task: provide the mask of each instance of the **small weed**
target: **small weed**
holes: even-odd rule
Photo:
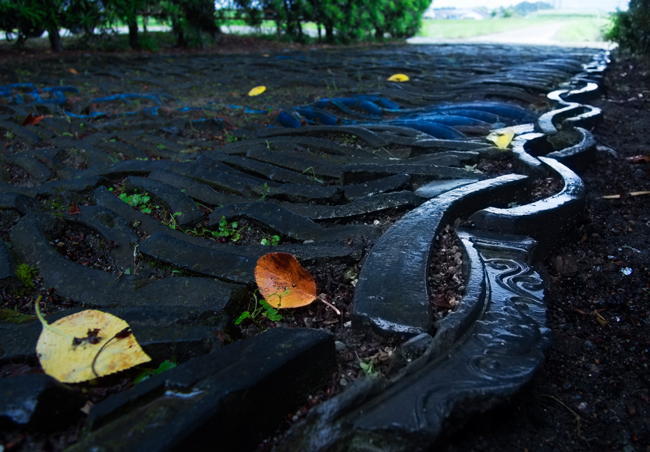
[[[228,132],[226,132],[224,136],[226,143],[233,143],[239,141],[239,138],[236,136]]]
[[[205,227],[197,227],[190,229],[183,229],[183,232],[193,236],[218,239],[222,243],[229,242],[236,242],[240,240],[243,227],[239,227],[239,223],[235,221],[230,222],[223,216],[222,216],[217,226],[217,230],[212,230]]]
[[[66,206],[62,200],[55,198],[45,201],[45,208],[51,211],[55,217],[60,217],[64,215],[66,208]]]
[[[172,369],[176,367],[177,365],[174,361],[165,360],[155,369],[150,368],[144,370],[134,378],[133,382],[136,384],[140,383],[146,380],[152,376],[160,374],[164,372]]]
[[[260,244],[266,246],[276,246],[280,244],[281,239],[279,235],[273,235],[269,237],[265,237],[261,239]]]
[[[244,321],[248,319],[257,324],[263,317],[273,322],[281,321],[284,317],[264,299],[258,296],[256,291],[253,295],[253,309],[244,311],[235,319],[234,324],[238,326]]]
[[[36,288],[34,280],[38,275],[38,270],[26,263],[22,263],[17,265],[15,272],[16,276],[24,287],[31,289]]]
[[[15,136],[15,134],[14,133],[10,131],[6,131],[4,135],[6,139],[12,140]]]
[[[31,322],[36,319],[36,316],[24,314],[12,309],[2,308],[0,311],[0,321],[10,323],[19,324]]]
[[[323,184],[324,184],[324,181],[316,176],[315,169],[311,166],[302,171],[303,174],[307,174],[309,178],[318,183]]]
[[[237,221],[229,222],[223,215],[219,222],[217,231],[212,231],[206,230],[212,237],[222,239],[233,242],[238,242],[241,238],[241,229],[239,229],[239,225]]]
[[[126,203],[132,207],[139,209],[142,213],[149,214],[153,212],[153,208],[158,208],[159,206],[151,204],[151,196],[144,193],[138,193],[136,192],[132,194],[122,193],[118,195],[119,199]]]
[[[365,376],[369,376],[370,377],[375,376],[379,374],[379,372],[375,367],[374,361],[372,360],[363,360],[359,359],[359,366],[364,374]]]
[[[170,215],[170,219],[166,222],[163,224],[165,224],[171,229],[176,230],[178,226],[176,219],[179,216],[183,215],[183,212],[175,212]]]
[[[268,183],[263,183],[260,189],[260,200],[265,201],[268,196],[270,193],[271,188],[270,187]]]

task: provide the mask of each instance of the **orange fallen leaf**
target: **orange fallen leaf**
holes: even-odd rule
[[[74,75],[79,75],[79,72],[74,68],[71,67],[67,69],[68,72]]]
[[[265,254],[258,259],[255,269],[255,279],[260,292],[269,304],[275,308],[294,308],[309,305],[317,298],[317,288],[314,278],[298,261],[292,254],[279,252]]]
[[[36,125],[42,121],[45,117],[45,115],[32,115],[30,112],[24,120],[22,124],[24,126],[32,125]]]

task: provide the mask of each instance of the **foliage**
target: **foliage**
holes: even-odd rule
[[[5,308],[0,308],[0,321],[2,322],[19,324],[26,323],[33,321],[36,317],[32,315],[23,314],[13,309]]]
[[[151,203],[151,196],[144,193],[138,193],[136,192],[131,194],[121,193],[118,195],[119,199],[126,203],[132,207],[138,208],[142,213],[148,214],[152,213],[153,208],[158,206],[153,206]]]
[[[35,1],[16,0],[0,0],[0,29],[8,33],[8,38],[15,36],[18,45],[22,45],[25,40],[31,37],[38,37],[42,35],[45,30],[43,13]]]
[[[252,310],[245,310],[235,319],[234,324],[239,325],[246,320],[249,320],[256,323],[263,317],[273,322],[279,321],[283,319],[283,316],[263,298],[258,297],[257,293],[253,293],[253,305]]]
[[[419,29],[421,16],[430,4],[429,0],[225,0],[216,3],[212,0],[0,0],[0,29],[4,31],[20,45],[28,38],[40,36],[47,29],[50,39],[52,50],[58,51],[62,49],[59,30],[64,27],[91,37],[95,29],[103,29],[124,24],[128,27],[129,45],[135,49],[147,48],[155,50],[156,44],[146,32],[142,37],[140,31],[145,31],[148,17],[170,26],[179,46],[201,47],[215,40],[220,32],[219,25],[226,22],[243,20],[250,25],[259,26],[265,21],[275,22],[277,34],[299,42],[307,41],[306,27],[315,25],[318,32],[318,39],[330,42],[345,42],[389,38],[404,38],[412,35]]]
[[[212,230],[205,227],[195,227],[191,229],[183,229],[183,232],[193,236],[217,239],[221,242],[228,242],[226,241],[236,242],[240,240],[243,227],[239,227],[239,223],[235,221],[230,222],[224,217],[221,218],[217,226],[217,230]]]
[[[261,239],[260,244],[266,246],[276,246],[280,244],[281,239],[279,235],[271,235],[269,238],[265,237]]]
[[[96,28],[101,28],[104,23],[109,19],[109,12],[106,6],[107,0],[69,0],[68,5],[62,19],[62,26],[68,29],[75,34],[83,33],[87,36],[93,35]]]
[[[165,224],[171,229],[176,230],[178,226],[176,219],[178,216],[182,216],[184,212],[175,212],[171,214],[170,215],[169,220],[163,223]]]
[[[34,280],[38,275],[38,270],[28,264],[24,263],[21,263],[16,266],[15,273],[21,284],[27,288],[31,289],[35,288],[35,284]]]
[[[241,238],[241,231],[238,222],[234,221],[230,223],[223,215],[219,222],[217,231],[210,231],[210,235],[215,238],[222,238],[228,240],[232,242],[238,242]]]
[[[145,369],[134,378],[134,384],[140,383],[146,380],[152,376],[157,375],[177,367],[177,365],[174,361],[165,360],[160,363],[158,367],[156,368]]]
[[[364,374],[365,375],[369,377],[377,376],[380,372],[375,368],[375,364],[373,360],[371,359],[365,361],[363,360],[359,360],[359,366]]]
[[[630,0],[629,11],[618,11],[612,17],[611,27],[605,35],[608,40],[616,41],[622,48],[635,53],[650,55],[650,0]]]

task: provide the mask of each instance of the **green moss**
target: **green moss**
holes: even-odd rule
[[[37,268],[31,266],[25,263],[22,263],[17,265],[15,273],[21,284],[27,288],[32,289],[36,287],[34,279],[38,276],[38,272]]]
[[[0,311],[0,322],[12,323],[19,324],[30,322],[36,319],[36,316],[24,314],[12,309],[2,308]]]

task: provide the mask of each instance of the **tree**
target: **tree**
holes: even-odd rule
[[[112,17],[111,21],[122,21],[127,24],[128,32],[129,44],[131,48],[136,50],[141,48],[138,33],[138,25],[137,20],[140,13],[145,7],[145,0],[105,0],[107,8],[108,8]]]
[[[107,10],[103,0],[69,0],[64,15],[62,25],[75,34],[82,32],[87,36],[93,35],[95,29],[108,21]]]
[[[177,45],[183,47],[191,46],[194,47],[200,47],[204,45],[206,36],[212,41],[220,31],[216,23],[217,17],[214,2],[213,0],[163,0],[161,4],[163,15],[167,20],[171,22],[172,30],[176,36]]]
[[[607,39],[614,40],[623,48],[630,51],[648,55],[650,55],[650,0],[630,0],[628,11],[615,13],[613,17],[611,29],[606,34]]]
[[[45,30],[42,19],[43,13],[35,2],[7,0],[0,0],[0,29],[6,33],[7,37],[16,36],[16,45],[21,46],[28,38],[41,36]]]

